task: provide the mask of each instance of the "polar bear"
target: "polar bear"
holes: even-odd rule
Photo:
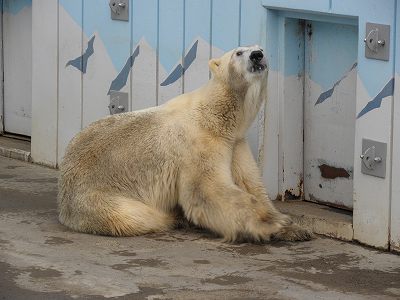
[[[132,236],[168,230],[174,227],[181,211],[186,219],[198,226],[209,229],[228,242],[241,241],[266,241],[272,238],[283,240],[309,240],[312,234],[292,222],[290,218],[275,209],[265,190],[255,161],[250,151],[245,135],[266,97],[266,84],[268,72],[266,59],[261,48],[256,46],[240,47],[226,53],[220,58],[208,61],[213,78],[206,84],[193,92],[181,95],[158,107],[110,116],[93,123],[83,130],[70,142],[60,168],[58,203],[60,222],[75,231],[95,234],[117,236]]]

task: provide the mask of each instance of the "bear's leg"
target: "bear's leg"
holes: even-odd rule
[[[222,236],[226,242],[230,242],[246,240],[257,241],[264,241],[269,240],[271,235],[278,232],[284,226],[276,222],[269,222],[271,219],[269,211],[265,205],[257,204],[255,197],[242,190],[232,183],[213,180],[209,178],[204,178],[201,180],[187,184],[184,192],[180,196],[180,203],[188,220],[201,227],[206,228]]]
[[[269,198],[263,185],[259,171],[248,144],[245,140],[242,140],[235,145],[233,153],[232,170],[234,181],[241,189],[251,194],[260,202],[265,204],[268,208],[271,221],[283,225],[282,229],[272,235],[274,239],[293,241],[296,240],[308,240],[312,237],[312,233],[307,230],[300,227],[292,222],[289,216],[283,214],[276,210]]]
[[[95,234],[117,236],[131,236],[140,235],[153,232],[165,231],[173,227],[174,223],[173,216],[150,206],[140,201],[120,195],[109,195],[98,192],[92,192],[88,191],[78,196],[73,203],[66,204],[60,201],[59,206],[59,219],[61,223],[76,231]]]

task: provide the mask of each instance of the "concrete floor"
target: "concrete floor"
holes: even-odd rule
[[[400,299],[400,256],[365,248],[354,244],[323,238],[301,243],[272,243],[264,245],[243,244],[239,245],[226,244],[204,232],[194,229],[130,238],[115,238],[89,235],[71,232],[57,222],[56,209],[57,171],[20,161],[0,157],[0,299],[101,299],[105,298],[120,299],[342,299]]]

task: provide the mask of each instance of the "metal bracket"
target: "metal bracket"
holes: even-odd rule
[[[387,148],[387,144],[366,139],[362,139],[362,154],[360,155],[361,161],[361,173],[382,178],[385,178],[386,172],[386,162]]]
[[[115,20],[128,21],[129,21],[129,0],[109,0],[109,4],[111,11],[111,19]]]
[[[388,61],[389,59],[390,37],[390,26],[386,25],[371,23],[366,23],[366,36],[364,40],[365,44],[365,57],[369,58]]]
[[[121,92],[117,91],[110,91],[110,103],[109,107],[110,113],[111,115],[125,112],[128,110],[129,102],[129,97],[128,93]]]

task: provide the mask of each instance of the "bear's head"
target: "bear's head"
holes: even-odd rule
[[[214,78],[217,80],[223,81],[235,89],[242,89],[256,82],[259,82],[266,79],[268,72],[268,67],[266,58],[261,47],[255,44],[254,46],[242,47],[237,48],[226,53],[221,58],[211,59],[209,62],[209,66]]]

